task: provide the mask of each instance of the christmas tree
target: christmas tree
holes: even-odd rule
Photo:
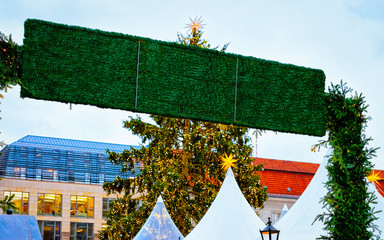
[[[262,165],[255,165],[250,157],[252,149],[248,135],[248,128],[186,119],[180,119],[151,115],[155,124],[144,122],[140,117],[128,119],[123,126],[142,139],[141,149],[126,150],[122,153],[109,152],[111,163],[122,165],[122,172],[131,171],[136,173],[137,177],[128,179],[116,178],[113,182],[105,183],[103,187],[109,193],[124,193],[124,197],[118,199],[112,203],[106,218],[108,227],[100,233],[100,239],[132,239],[137,233],[145,222],[152,210],[159,195],[163,197],[165,205],[177,227],[185,235],[189,233],[193,227],[203,216],[215,198],[225,177],[225,168],[231,165],[239,185],[244,195],[252,207],[261,209],[267,197],[266,190],[260,183],[260,176],[256,173],[262,169]],[[193,45],[204,48],[210,48],[208,41],[203,39],[203,26],[201,18],[197,18],[188,25],[189,31],[186,36],[178,34],[179,43],[187,45]],[[134,168],[138,164],[142,165],[140,169]],[[227,43],[222,50],[226,49]]]
[[[0,99],[4,97],[2,91],[7,92],[7,90],[20,83],[21,73],[21,64],[19,58],[21,54],[21,47],[19,46],[12,40],[11,35],[8,37],[0,31]],[[0,147],[7,145],[3,141],[0,141]],[[1,116],[0,119],[1,121]]]

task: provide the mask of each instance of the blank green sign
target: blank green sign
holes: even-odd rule
[[[25,36],[23,48],[23,88],[21,92],[22,97],[27,97],[68,103],[87,104],[105,108],[111,108],[176,117],[239,125],[260,129],[320,136],[325,135],[325,125],[324,94],[325,76],[322,70],[313,69],[211,50],[201,49],[194,46],[185,46],[175,43],[158,41],[146,38],[108,32],[29,19],[25,23]]]

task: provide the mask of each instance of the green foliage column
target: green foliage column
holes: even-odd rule
[[[376,149],[366,149],[370,139],[365,138],[363,134],[368,118],[366,115],[367,106],[362,95],[346,96],[352,91],[342,83],[339,85],[332,85],[326,96],[327,116],[327,125],[329,137],[328,144],[333,148],[333,154],[330,158],[327,167],[329,179],[326,184],[328,192],[323,201],[325,207],[329,212],[318,216],[325,224],[325,229],[330,236],[322,236],[322,239],[346,240],[355,239],[363,239],[368,240],[373,236],[372,229],[372,222],[375,218],[370,207],[370,203],[374,201],[373,193],[368,193],[368,183],[366,177],[371,171],[372,165],[370,161]]]

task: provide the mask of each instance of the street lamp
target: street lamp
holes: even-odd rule
[[[279,238],[279,234],[280,230],[278,230],[271,225],[272,222],[271,221],[269,217],[268,219],[267,226],[262,230],[260,230],[260,233],[262,237],[262,240],[278,240]]]

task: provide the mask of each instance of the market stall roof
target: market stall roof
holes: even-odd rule
[[[285,215],[278,220],[274,227],[281,231],[279,238],[285,240],[314,240],[322,235],[326,235],[326,232],[323,230],[324,226],[323,222],[319,221],[314,222],[317,215],[324,212],[323,205],[320,201],[326,195],[327,191],[325,187],[325,182],[328,180],[326,167],[327,163],[327,159],[324,159],[315,175],[305,191],[297,201]],[[373,192],[377,198],[377,204],[371,205],[376,211],[380,210],[383,211],[374,215],[380,218],[374,222],[382,232],[384,229],[384,199],[374,187],[372,184],[369,184],[369,192]],[[383,232],[380,239],[384,237],[384,232]],[[376,231],[374,234],[378,234]]]
[[[317,215],[323,213],[323,209],[319,199],[326,195],[327,191],[324,184],[327,180],[327,171],[325,167],[328,160],[324,159],[314,177],[302,195],[286,214],[273,226],[279,230],[280,230],[280,239],[314,240],[321,235],[324,234],[323,227],[324,227],[323,223],[319,221],[313,222]]]
[[[164,239],[181,240],[185,238],[180,232],[172,220],[164,204],[162,197],[160,195],[152,212],[145,223],[141,229],[135,237],[134,240],[160,240]]]
[[[378,188],[380,187],[375,186],[375,183],[370,183],[369,186],[368,191],[370,192],[374,192],[376,199],[377,204],[375,204],[371,205],[371,208],[374,208],[374,212],[379,211],[381,212],[376,213],[375,216],[379,218],[373,222],[378,228],[381,232],[380,237],[380,239],[384,239],[384,197],[377,191],[382,189]],[[378,235],[378,233],[374,231],[374,235]]]
[[[280,219],[289,211],[287,206],[285,203],[284,206],[280,215],[279,219]]]
[[[41,236],[36,218],[35,216],[15,215],[0,215],[0,239],[11,239],[40,240]]]
[[[216,198],[206,213],[195,228],[186,236],[185,240],[216,240],[231,240],[235,239],[248,240],[255,240],[259,238],[260,234],[259,230],[265,228],[265,225],[257,215],[254,210],[249,204],[242,193],[236,181],[231,168],[228,168],[225,179]]]

